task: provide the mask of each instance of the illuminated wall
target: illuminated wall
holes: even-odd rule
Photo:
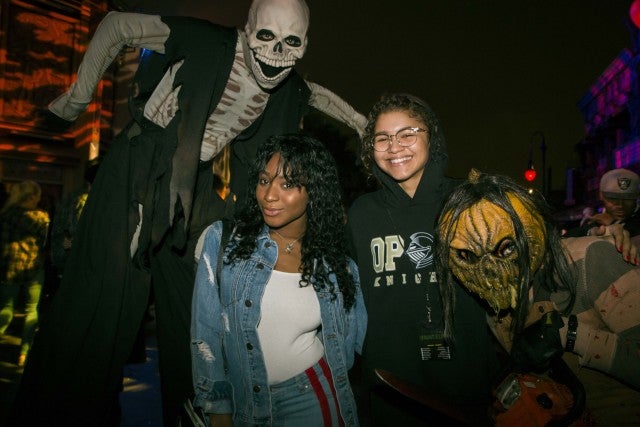
[[[585,136],[576,147],[581,159],[581,169],[578,173],[578,181],[587,204],[596,204],[598,200],[598,189],[600,178],[607,170],[618,168],[627,168],[640,173],[640,100],[638,72],[640,57],[636,51],[625,48],[619,54],[590,87],[588,92],[583,96],[578,105],[583,115],[585,124]]]
[[[111,89],[110,79],[103,80],[97,91],[95,101],[81,117],[70,127],[62,131],[53,129],[43,118],[43,112],[49,102],[65,91],[72,81],[80,59],[86,47],[89,34],[107,11],[107,0],[35,0],[27,1],[5,0],[1,2],[0,17],[0,158],[3,183],[9,183],[27,179],[35,179],[42,185],[45,192],[56,197],[82,183],[82,172],[86,161],[98,155],[101,141],[110,135],[108,131],[111,112],[113,102],[105,102]]]

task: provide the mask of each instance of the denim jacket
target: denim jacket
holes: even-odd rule
[[[266,225],[258,236],[256,249],[248,260],[222,265],[221,274],[222,287],[219,296],[216,273],[222,227],[220,222],[216,222],[209,229],[206,235],[197,273],[192,305],[191,338],[193,377],[195,393],[194,405],[200,407],[207,413],[232,413],[235,420],[250,424],[271,425],[271,401],[267,374],[257,333],[257,325],[259,321],[261,300],[277,258],[277,245],[270,239]],[[350,260],[349,265],[357,286],[356,302],[348,312],[343,309],[343,295],[336,289],[337,298],[332,301],[330,292],[323,290],[316,293],[320,306],[322,327],[320,337],[324,345],[324,356],[330,368],[337,395],[342,417],[347,426],[358,426],[358,421],[355,400],[349,383],[348,372],[354,361],[354,352],[361,352],[366,329],[367,316],[359,283],[358,271],[354,262]]]

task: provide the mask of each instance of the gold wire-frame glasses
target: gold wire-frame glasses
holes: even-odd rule
[[[383,152],[388,150],[391,147],[394,137],[397,144],[402,147],[409,147],[415,144],[417,140],[418,133],[427,131],[426,129],[415,127],[409,127],[407,128],[401,129],[393,135],[382,133],[374,135],[372,139],[372,146],[375,151]]]

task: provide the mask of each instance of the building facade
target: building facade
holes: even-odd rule
[[[640,54],[638,50],[638,29],[629,22],[629,27],[635,42],[633,48],[624,48],[590,87],[587,93],[580,99],[578,106],[584,117],[585,129],[585,136],[576,146],[580,159],[581,167],[576,172],[575,180],[576,192],[582,198],[577,201],[592,206],[598,204],[598,190],[600,178],[607,170],[618,168],[625,168],[640,173],[640,83],[639,74]]]

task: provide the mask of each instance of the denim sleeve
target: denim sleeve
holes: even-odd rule
[[[222,226],[222,222],[216,222],[208,231],[205,238],[203,251],[197,270],[192,303],[191,332],[191,347],[193,379],[195,394],[194,406],[200,407],[207,413],[232,413],[232,387],[226,376],[224,363],[223,348],[223,340],[225,324],[219,298],[216,274]]]
[[[347,361],[347,369],[351,368],[354,362],[354,352],[361,354],[367,328],[367,313],[360,285],[359,273],[356,264],[350,260],[349,264],[356,288],[355,299],[354,304],[346,314],[346,318],[347,324],[345,341]]]

